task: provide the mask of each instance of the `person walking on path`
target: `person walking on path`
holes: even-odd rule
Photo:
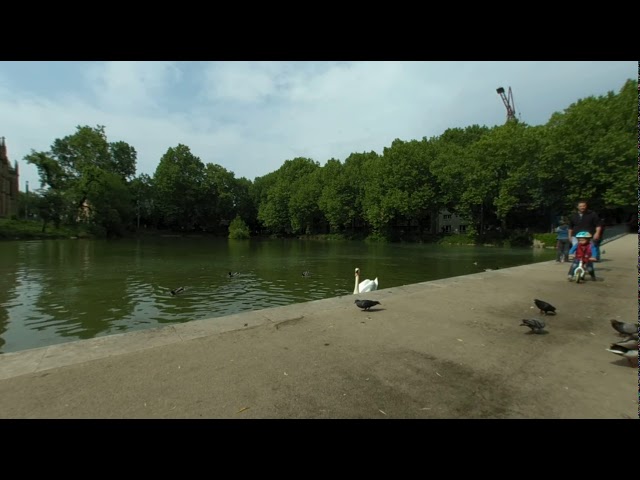
[[[569,228],[568,223],[566,217],[562,217],[559,225],[556,229],[557,237],[557,255],[556,262],[562,263],[568,260],[569,251],[571,247],[571,242],[569,238]]]
[[[580,200],[577,205],[577,212],[571,215],[569,222],[569,237],[573,246],[575,246],[578,242],[575,236],[576,232],[588,232],[592,235],[591,244],[597,247],[598,251],[598,255],[597,260],[599,260],[599,250],[602,234],[602,223],[597,213],[588,209],[588,202],[585,200]]]

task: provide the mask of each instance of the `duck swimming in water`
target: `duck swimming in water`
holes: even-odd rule
[[[239,275],[239,272],[231,272],[231,270],[228,274],[229,279],[230,278],[235,277]]]
[[[179,294],[185,291],[185,288],[181,286],[181,287],[176,288],[172,290],[171,291],[171,295],[174,296]]]

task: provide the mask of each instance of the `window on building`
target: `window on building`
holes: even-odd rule
[[[460,225],[459,228],[459,232],[462,234],[466,233],[467,225]]]

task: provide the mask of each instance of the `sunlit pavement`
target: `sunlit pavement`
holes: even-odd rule
[[[611,318],[637,323],[637,235],[627,234],[603,245],[605,253],[595,269],[602,282],[567,283],[568,264],[553,261],[380,290],[366,295],[351,295],[164,327],[0,355],[0,418],[638,418],[637,367],[604,350],[620,338],[608,323]],[[522,318],[541,318],[547,323],[547,335],[532,335],[520,324]],[[557,306],[557,315],[544,317],[532,304],[535,297]],[[378,300],[382,303],[366,313],[354,306],[355,297]]]

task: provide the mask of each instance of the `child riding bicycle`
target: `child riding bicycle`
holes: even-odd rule
[[[588,232],[582,231],[576,234],[577,243],[573,246],[569,252],[570,257],[574,254],[573,262],[568,273],[568,281],[572,281],[576,273],[576,270],[582,262],[583,275],[585,270],[588,272],[592,280],[596,282],[596,278],[593,263],[597,261],[598,253],[598,249],[596,245],[591,242],[592,235]],[[578,281],[581,279],[577,278],[575,279]]]

